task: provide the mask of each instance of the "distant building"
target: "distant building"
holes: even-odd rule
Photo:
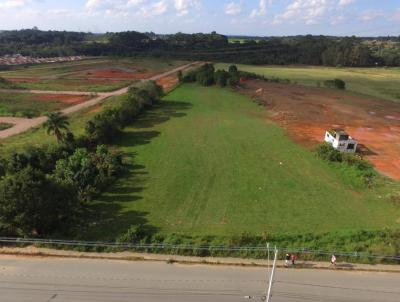
[[[353,138],[346,132],[344,130],[338,129],[331,129],[333,130],[326,131],[325,137],[325,141],[330,144],[332,145],[332,147],[341,152],[350,153],[355,153],[357,149],[358,141]]]

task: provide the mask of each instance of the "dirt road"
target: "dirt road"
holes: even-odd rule
[[[69,91],[54,91],[32,90],[0,90],[4,92],[18,93],[47,94],[83,95],[95,95],[95,97],[89,101],[72,106],[60,111],[64,114],[70,114],[95,105],[112,96],[118,96],[127,93],[130,87],[130,85],[121,89],[111,92],[100,93]],[[1,131],[0,132],[0,139],[2,139],[22,133],[45,122],[47,118],[42,116],[37,118],[30,119],[26,118],[20,118],[0,117],[0,123],[10,123],[15,125],[11,128]],[[198,62],[192,62],[194,63],[187,64],[171,70],[157,75],[150,78],[141,80],[142,83],[149,80],[156,81],[164,77],[167,77],[180,71],[189,68],[194,65],[198,64]]]

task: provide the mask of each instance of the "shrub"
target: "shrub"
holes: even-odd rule
[[[88,121],[85,127],[85,131],[88,138],[92,143],[100,143],[98,144],[106,143],[104,144],[111,143],[118,136],[120,135],[123,124],[121,120],[120,110],[116,109],[108,109],[101,113],[96,115],[95,117]]]
[[[228,80],[230,76],[229,73],[223,70],[218,70],[214,75],[215,83],[221,87],[225,87],[227,84],[227,80]]]
[[[141,224],[137,225],[132,225],[127,231],[127,232],[119,236],[116,240],[117,243],[129,243],[133,244],[138,242],[146,237],[147,237],[147,233],[145,227]]]
[[[228,72],[231,74],[236,74],[238,71],[238,69],[236,65],[230,65],[228,69]]]
[[[142,90],[147,92],[150,97],[152,101],[152,103],[158,102],[164,95],[163,87],[157,84],[153,81],[147,81],[140,86],[139,85],[139,90]]]
[[[73,223],[77,218],[81,208],[72,187],[64,183],[60,183],[48,177],[41,171],[29,166],[15,173],[7,174],[0,183],[0,219],[3,229],[7,229],[9,233],[25,236],[42,236],[51,234],[57,231],[61,233],[67,233]]]
[[[322,159],[330,162],[343,163],[347,166],[355,169],[356,173],[363,181],[363,183],[369,186],[372,186],[377,175],[371,163],[363,159],[360,155],[354,154],[347,154],[339,152],[327,143],[323,143],[316,147],[316,152],[318,156]],[[354,170],[352,173],[355,174]]]
[[[332,80],[328,80],[324,81],[324,86],[328,88],[334,88],[342,90],[346,89],[346,85],[345,81],[344,81],[340,79],[336,79]]]
[[[321,159],[333,162],[342,162],[343,160],[342,153],[335,149],[330,145],[327,143],[322,143],[324,144],[319,144],[316,148],[316,152],[317,154]]]
[[[227,85],[232,87],[236,87],[239,84],[240,80],[238,76],[231,76],[227,81]]]

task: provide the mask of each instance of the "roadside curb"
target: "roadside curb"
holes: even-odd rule
[[[134,261],[165,262],[169,264],[198,265],[207,265],[230,266],[264,268],[268,268],[268,260],[235,258],[207,257],[203,258],[199,257],[172,255],[125,252],[111,253],[80,252],[31,247],[24,248],[0,248],[0,256],[28,257],[43,258],[76,259],[101,260]],[[394,273],[400,273],[400,265],[383,265],[381,264],[375,265],[340,263],[333,267],[327,263],[323,262],[300,261],[295,267],[285,266],[283,261],[279,261],[276,268],[285,269],[300,269],[323,270],[336,271],[359,272]],[[272,266],[272,260],[269,265]]]

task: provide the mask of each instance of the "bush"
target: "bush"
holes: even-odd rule
[[[356,173],[358,177],[362,179],[363,183],[369,186],[372,186],[377,175],[372,164],[362,158],[360,155],[356,154],[342,153],[333,148],[332,146],[327,143],[323,143],[316,147],[316,152],[318,156],[322,159],[330,162],[341,163],[345,164],[348,167],[354,168],[356,172],[352,172],[354,176]],[[350,170],[347,172],[351,172]]]
[[[336,79],[332,80],[328,80],[324,81],[324,86],[328,88],[333,88],[342,90],[346,89],[346,85],[345,81],[344,81],[340,79]]]
[[[317,154],[321,159],[333,162],[342,162],[343,160],[342,153],[335,149],[330,145],[327,143],[322,143],[324,144],[319,144],[316,148],[316,152]]]
[[[238,73],[238,69],[236,65],[230,65],[228,69],[228,72],[231,74],[236,74]]]
[[[229,78],[229,73],[223,70],[218,70],[214,75],[215,83],[221,87],[225,87],[227,85],[227,81]]]
[[[41,171],[29,166],[17,172],[8,174],[0,181],[0,220],[3,228],[16,235],[21,236],[43,236],[51,234],[55,232],[66,233],[77,219],[81,208],[80,204],[75,197],[76,195],[72,187],[67,184],[57,181],[47,176]]]
[[[139,224],[140,225],[132,225],[127,231],[127,232],[118,237],[116,240],[117,243],[129,243],[133,244],[138,242],[148,236],[145,228],[143,225]]]
[[[210,86],[214,84],[215,83],[214,78],[214,74],[215,70],[213,65],[211,64],[205,64],[199,68],[197,73],[196,76],[196,80],[200,85],[205,86]]]
[[[85,127],[85,131],[88,138],[92,143],[101,144],[105,144],[113,142],[121,133],[121,129],[123,125],[123,121],[121,121],[120,110],[116,109],[108,109],[101,113],[96,115],[95,117],[88,121]]]

